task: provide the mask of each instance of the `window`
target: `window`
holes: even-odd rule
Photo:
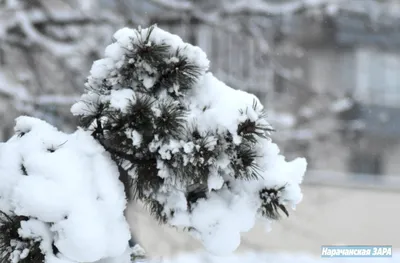
[[[400,106],[400,56],[394,53],[382,51],[383,50],[360,50],[358,53],[358,57],[357,61],[358,65],[357,78],[356,98],[365,103],[375,104],[389,106]]]
[[[395,56],[386,55],[385,76],[386,84],[386,88],[384,91],[384,98],[387,103],[391,105],[400,105],[400,60]]]
[[[350,170],[352,173],[363,174],[367,174],[380,175],[383,173],[382,160],[382,156],[378,154],[367,153],[363,152],[354,152],[351,157],[350,160]]]

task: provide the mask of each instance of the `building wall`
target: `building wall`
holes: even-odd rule
[[[349,168],[349,159],[350,155],[349,150],[345,145],[338,143],[328,143],[318,142],[313,144],[313,148],[310,155],[310,160],[312,169],[321,170],[327,170],[339,172],[348,172]]]
[[[400,56],[397,55],[387,50],[373,49],[365,47],[358,47],[355,49],[335,49],[331,47],[315,47],[308,51],[308,81],[313,88],[321,93],[327,93],[340,95],[347,91],[354,92],[356,98],[361,104],[366,105],[373,103],[386,107],[400,107],[399,103],[396,104],[396,97],[400,98],[400,78],[398,73],[394,74],[393,71],[398,72],[400,69]],[[374,153],[382,157],[382,174],[396,174],[400,175],[400,165],[398,161],[400,157],[400,136],[389,141],[383,137],[381,138],[372,136],[365,139],[359,143],[335,141],[333,133],[330,138],[334,141],[330,143],[318,142],[313,143],[311,158],[313,168],[344,172],[349,171],[350,165],[350,159],[353,154],[351,149]],[[325,124],[317,123],[321,128],[329,127],[329,124]]]
[[[336,48],[333,46],[323,46],[319,47],[313,47],[307,51],[308,66],[308,71],[307,82],[318,92],[329,92],[333,94],[340,94],[346,91],[353,90],[356,82],[357,70],[357,66],[356,55],[352,49],[344,49]]]
[[[366,141],[359,143],[359,146],[355,145],[350,146],[350,144],[345,142],[339,143],[335,143],[334,138],[332,142],[317,142],[313,143],[313,148],[310,154],[310,162],[312,169],[333,171],[342,173],[351,172],[351,159],[354,158],[357,152],[374,154],[380,157],[381,161],[381,175],[389,175],[400,176],[400,164],[399,160],[400,156],[400,138],[392,140],[386,141],[377,138],[371,137]],[[351,151],[352,147],[354,147],[355,151]],[[364,162],[368,162],[367,158]],[[360,171],[359,173],[364,173]]]

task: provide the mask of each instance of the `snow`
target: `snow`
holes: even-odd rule
[[[134,257],[139,257],[144,258],[146,256],[146,252],[145,251],[140,245],[136,244],[132,249],[132,255],[136,256]]]
[[[333,263],[363,263],[367,262],[374,263],[400,263],[400,252],[394,252],[392,258],[321,258],[311,254],[303,253],[273,252],[247,251],[247,252],[235,254],[227,257],[222,257],[214,256],[204,252],[181,254],[171,258],[160,259],[156,258],[151,260],[145,261],[149,263],[257,263],[261,262],[276,263],[322,263],[326,262]]]
[[[257,218],[261,216],[261,200],[258,193],[265,188],[285,188],[280,194],[280,203],[294,208],[302,199],[300,185],[308,163],[302,157],[288,163],[280,153],[278,146],[269,139],[260,137],[253,147],[257,153],[256,163],[260,168],[260,177],[256,180],[235,179],[231,160],[237,157],[224,152],[208,161],[212,166],[206,187],[208,191],[206,199],[200,199],[189,209],[184,193],[188,188],[187,182],[180,181],[165,163],[171,161],[173,156],[178,153],[182,155],[186,165],[190,163],[194,165],[205,160],[194,156],[200,148],[198,141],[171,139],[164,142],[156,136],[149,146],[150,151],[158,153],[157,167],[159,171],[158,176],[164,178],[164,184],[158,192],[151,193],[151,197],[163,205],[168,224],[179,229],[193,229],[190,233],[202,242],[207,250],[217,255],[226,255],[237,249],[240,243],[241,233],[249,231],[254,225]],[[254,122],[259,126],[270,127],[263,117],[263,107],[257,97],[244,91],[235,90],[220,81],[208,71],[209,61],[205,53],[199,48],[183,42],[181,38],[155,27],[149,38],[150,43],[169,45],[171,58],[166,62],[173,61],[177,50],[183,53],[189,62],[196,64],[200,70],[200,76],[181,102],[189,111],[186,120],[188,127],[196,127],[202,136],[209,131],[216,132],[209,139],[206,150],[213,151],[218,147],[225,147],[216,141],[228,132],[233,135],[233,142],[237,145],[242,144],[243,138],[238,132],[238,125],[247,120]],[[135,95],[143,91],[136,88],[137,83],[124,84],[127,80],[117,72],[125,63],[134,64],[137,73],[141,74],[138,78],[147,89],[151,89],[158,74],[157,69],[143,61],[136,61],[135,57],[126,59],[127,53],[134,49],[134,45],[146,37],[149,29],[135,29],[123,28],[114,34],[115,42],[106,48],[105,57],[93,64],[87,84],[91,89],[71,108],[72,114],[83,116],[89,114],[88,106],[97,101],[111,102],[112,107],[123,111],[129,101],[135,103]],[[158,94],[157,100],[152,105],[154,113],[159,111],[159,102],[169,98],[169,91],[165,90]],[[141,139],[134,131],[127,128],[126,134],[135,138],[134,145]],[[112,92],[103,88],[105,82],[112,86]],[[182,97],[178,86],[174,86],[175,94]],[[230,187],[223,186],[221,182],[230,182]],[[134,94],[129,93],[133,90]]]
[[[127,52],[133,49],[133,44],[137,44],[140,38],[145,38],[148,33],[148,28],[139,31],[128,28],[122,28],[114,34],[115,43],[108,46],[105,51],[105,58],[98,60],[94,62],[90,72],[91,76],[88,79],[87,86],[94,87],[100,84],[105,78],[109,78],[112,83],[116,82],[119,77],[115,76],[117,71],[123,63]],[[159,44],[165,44],[171,46],[171,55],[176,53],[179,50],[184,50],[189,62],[197,63],[205,72],[209,65],[209,61],[204,53],[200,48],[184,43],[180,37],[169,33],[157,27],[155,27],[150,37],[150,43]],[[148,75],[143,76],[145,86],[150,89],[154,83],[153,79]],[[141,66],[145,68],[148,73],[152,73],[150,68],[148,66],[141,64]],[[78,114],[81,112],[72,110],[74,114]],[[129,64],[134,61],[129,60]]]
[[[125,253],[128,247],[128,241],[130,237],[129,227],[124,217],[126,202],[122,183],[118,179],[118,170],[105,151],[87,132],[79,130],[72,134],[65,134],[43,121],[26,116],[17,118],[15,127],[16,135],[6,142],[0,144],[0,210],[10,214],[22,215],[31,218],[27,221],[22,223],[19,233],[21,237],[41,239],[41,248],[46,256],[46,263],[62,261],[66,262],[95,262],[101,259],[116,257]],[[60,255],[53,255],[51,246],[52,242],[60,250]]]
[[[296,125],[296,121],[295,117],[291,114],[289,113],[273,112],[269,112],[268,116],[271,123],[273,123],[279,126],[280,127],[289,129],[294,127]]]
[[[349,98],[345,98],[338,100],[333,103],[332,102],[331,109],[334,112],[342,112],[351,109],[351,108],[354,104],[353,100],[352,100]]]
[[[124,111],[127,107],[129,102],[134,98],[134,93],[132,90],[126,89],[122,89],[124,90],[113,90],[111,91],[110,102],[111,107]]]

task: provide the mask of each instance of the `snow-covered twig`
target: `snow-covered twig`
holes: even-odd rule
[[[290,15],[294,13],[312,8],[320,7],[329,3],[331,3],[336,0],[295,0],[287,2],[273,3],[267,1],[257,0],[240,0],[236,1],[225,1],[225,5],[223,7],[223,13],[231,15],[246,14],[267,16]]]
[[[152,3],[160,7],[179,12],[192,11],[196,6],[189,1],[181,0],[182,1],[174,0],[148,0]]]
[[[71,53],[74,49],[73,45],[68,44],[64,44],[53,40],[47,37],[40,33],[33,27],[31,22],[23,11],[16,11],[16,17],[19,25],[30,41],[38,45],[42,46],[46,48],[53,54],[67,55]]]

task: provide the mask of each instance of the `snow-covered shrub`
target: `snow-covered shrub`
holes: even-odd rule
[[[115,33],[114,42],[105,49],[105,58],[94,62],[87,83],[87,92],[72,108],[73,114],[80,116],[82,127],[92,132],[93,136],[109,152],[119,167],[121,179],[124,183],[129,196],[140,199],[149,205],[151,211],[161,222],[187,230],[202,241],[208,250],[217,253],[234,251],[240,243],[240,234],[252,228],[258,215],[270,220],[278,219],[280,212],[288,214],[286,206],[293,206],[300,202],[302,195],[299,187],[306,168],[305,159],[286,162],[269,138],[272,129],[266,119],[264,108],[254,95],[230,88],[208,72],[209,62],[205,53],[199,48],[183,42],[180,38],[154,26],[146,29],[122,29]]]
[[[29,117],[17,118],[16,135],[0,147],[0,263],[79,262],[129,262],[129,227],[123,215],[127,200],[138,199],[148,205],[150,212],[162,223],[186,230],[201,241],[209,251],[219,254],[229,253],[238,247],[241,233],[251,229],[257,218],[276,220],[301,201],[302,195],[299,187],[306,169],[306,161],[300,158],[287,163],[269,136],[272,129],[267,121],[264,108],[254,95],[228,87],[208,72],[209,62],[202,49],[183,42],[179,37],[154,27],[136,30],[125,28],[115,33],[114,42],[106,48],[105,58],[94,62],[86,85],[88,90],[71,109],[74,115],[79,116],[81,126],[74,134],[64,134],[45,122]]]

